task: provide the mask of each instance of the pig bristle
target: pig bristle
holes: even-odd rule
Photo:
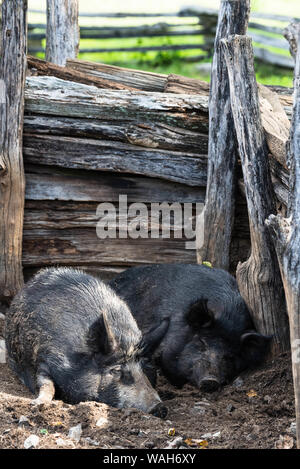
[[[57,268],[49,267],[39,271],[33,279],[41,282],[41,277],[46,272],[48,273],[42,281],[43,284],[50,286],[55,283],[60,279],[63,285],[66,279],[72,278],[72,285],[68,281],[67,287],[69,291],[73,291],[75,297],[80,293],[84,296],[87,301],[106,318],[106,322],[109,326],[109,330],[113,340],[126,356],[133,356],[136,352],[142,337],[142,334],[125,301],[120,298],[113,290],[113,289],[98,278],[86,274],[83,270],[76,268],[61,267]]]

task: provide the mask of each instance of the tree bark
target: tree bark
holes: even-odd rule
[[[160,123],[193,131],[208,132],[207,106],[208,102],[207,96],[180,95],[138,91],[134,93],[127,91],[103,90],[99,92],[97,88],[52,77],[28,77],[26,81],[26,112],[36,114],[95,119],[106,121],[116,121],[145,123],[151,122]]]
[[[167,81],[168,76],[166,75],[145,71],[121,67],[99,63],[85,61],[77,59],[74,60],[70,59],[67,62],[67,67],[85,74],[95,77],[108,80],[112,80],[129,87],[133,87],[145,91],[163,92]]]
[[[280,215],[270,215],[266,222],[274,241],[278,258],[285,291],[290,327],[290,335],[292,351],[292,362],[296,410],[297,446],[300,450],[300,335],[300,228],[299,224],[300,212],[300,29],[298,28],[293,30],[293,24],[290,33],[291,48],[298,52],[295,55],[296,60],[294,76],[294,95],[293,116],[290,136],[289,151],[290,181],[290,192],[288,212],[288,217],[284,218]]]
[[[0,298],[5,301],[9,300],[23,285],[23,278],[21,261],[22,251],[22,238],[24,199],[24,174],[22,152],[22,141],[24,102],[24,95],[26,60],[27,28],[27,0],[5,0],[2,4],[2,51],[0,71],[0,108],[1,112],[0,127],[0,253]]]
[[[261,121],[258,93],[255,77],[253,52],[251,38],[244,36],[235,35],[221,41],[229,78],[231,105],[245,185],[250,228],[251,244],[251,255],[247,261],[237,266],[237,279],[240,291],[249,307],[257,329],[261,333],[273,336],[272,345],[273,354],[287,350],[289,346],[289,336],[284,293],[275,251],[269,232],[265,225],[265,219],[272,213],[276,212],[275,199],[268,162],[268,153],[266,141]]]
[[[235,206],[236,165],[237,159],[237,144],[234,131],[234,123],[231,113],[228,78],[226,68],[220,47],[221,38],[227,37],[231,34],[246,34],[250,8],[250,0],[225,0],[221,3],[215,41],[215,49],[212,66],[209,107],[209,138],[208,161],[208,175],[204,219],[204,244],[198,252],[198,262],[210,261],[214,266],[228,270],[229,266],[230,252]]]
[[[290,52],[295,61],[296,60],[297,50],[297,38],[299,34],[300,30],[300,23],[298,22],[293,22],[295,23],[291,23],[283,30],[283,34],[287,41],[289,42],[290,46]]]
[[[147,123],[129,123],[123,120],[112,122],[105,122],[95,119],[88,119],[67,117],[47,116],[42,115],[25,115],[24,124],[24,134],[45,135],[52,135],[118,141],[151,149],[161,149],[198,154],[207,154],[208,142],[208,134],[188,130],[184,128],[174,127],[165,124]]]
[[[58,65],[65,66],[67,58],[76,58],[78,53],[80,38],[78,20],[78,0],[47,0],[47,31],[46,35],[47,39],[46,44],[46,60],[54,63]]]
[[[207,155],[196,155],[192,153],[175,152],[166,150],[147,148],[140,146],[111,141],[39,135],[40,136],[26,135],[24,139],[24,162],[32,164],[39,164],[69,168],[102,171],[108,171],[138,174],[151,177],[155,177],[188,185],[202,187],[206,185],[207,163]]]
[[[110,80],[104,78],[91,75],[81,72],[77,70],[73,70],[67,67],[63,67],[43,60],[32,56],[28,56],[28,66],[34,73],[40,76],[53,76],[64,80],[95,86],[99,88],[111,89],[120,90],[128,90],[137,91],[137,89],[132,87],[126,86],[116,81]]]

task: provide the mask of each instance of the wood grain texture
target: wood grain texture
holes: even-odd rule
[[[24,199],[24,175],[22,151],[22,142],[24,103],[24,95],[26,60],[27,30],[27,0],[3,0],[2,5],[2,20],[0,78],[0,110],[1,114],[0,127],[0,218],[1,222],[0,229],[0,300],[8,300],[23,286],[23,278],[21,260]]]
[[[237,144],[234,129],[234,123],[231,111],[228,76],[226,67],[220,46],[220,41],[231,34],[246,34],[250,9],[250,0],[240,1],[225,0],[221,4],[218,20],[214,49],[214,53],[211,74],[211,79],[209,103],[209,138],[207,186],[204,221],[204,244],[198,252],[198,262],[210,261],[214,266],[228,270],[230,261],[230,247],[234,220],[237,150]]]
[[[146,123],[150,122],[166,124],[175,127],[184,128],[188,130],[201,132],[208,129],[207,120],[207,104],[209,99],[205,96],[179,95],[150,92],[135,92],[115,90],[100,90],[95,87],[44,76],[45,77],[28,77],[26,81],[27,86],[25,93],[26,104],[25,109],[26,113],[30,113],[46,115],[95,119],[107,121],[120,121]]]
[[[283,167],[286,167],[286,147],[289,135],[290,123],[286,113],[280,101],[279,97],[268,88],[262,85],[258,85],[260,109],[261,114],[262,124],[265,134],[268,147],[273,156],[278,160]]]
[[[71,59],[67,61],[67,66],[72,69],[98,78],[115,81],[126,86],[133,87],[145,91],[163,92],[164,90],[167,79],[167,75],[133,69],[129,69],[122,67],[115,66],[99,63],[85,61],[76,59],[71,61]]]
[[[136,89],[131,87],[122,85],[122,84],[112,80],[108,80],[75,70],[73,70],[67,67],[58,65],[32,56],[28,56],[28,66],[31,71],[31,75],[46,76],[53,76],[65,80],[95,86],[99,88],[122,90],[123,89],[132,90]]]
[[[166,83],[164,88],[164,92],[174,93],[181,94],[185,93],[190,94],[194,94],[209,95],[209,83],[200,80],[189,78],[174,74],[168,75]]]
[[[46,39],[46,60],[55,64],[65,66],[67,58],[76,58],[79,48],[80,35],[78,21],[78,14],[79,4],[78,0],[47,0],[47,24]]]
[[[75,234],[73,229],[57,230],[48,230],[38,229],[24,230],[23,239],[23,266],[71,265],[116,265],[127,266],[154,263],[165,263],[172,262],[195,263],[196,259],[196,254],[194,250],[189,250],[185,249],[185,240],[169,239],[157,240],[159,239],[106,239],[102,240],[97,237],[95,229],[77,229]]]
[[[300,229],[299,225],[300,209],[300,29],[292,26],[289,31],[289,39],[291,48],[295,50],[294,93],[293,116],[290,137],[289,152],[290,174],[290,193],[287,218],[285,218],[280,215],[270,215],[266,221],[275,245],[285,292],[290,328],[290,335],[292,354],[292,365],[295,396],[297,440],[297,448],[300,449],[300,366],[299,355],[300,333],[300,258],[299,254],[300,244]]]
[[[284,293],[275,251],[270,235],[265,225],[265,219],[272,213],[276,212],[275,199],[268,162],[268,151],[261,120],[258,92],[255,77],[252,43],[249,37],[235,35],[221,41],[229,77],[231,106],[244,178],[249,218],[251,242],[251,253],[248,261],[238,265],[236,275],[240,291],[250,310],[258,332],[273,336],[272,347],[273,354],[285,351],[289,348],[289,334]]]
[[[205,194],[205,187],[193,187],[160,179],[124,174],[98,172],[78,170],[74,170],[36,165],[26,165],[25,169],[26,175],[26,200],[33,200],[40,201],[47,200],[51,201],[98,202],[118,202],[120,195],[127,194],[128,202],[141,202],[145,203],[154,202],[179,202],[183,203],[200,202],[204,202]]]
[[[164,150],[151,149],[134,145],[130,145],[120,142],[41,135],[37,136],[28,134],[24,136],[23,146],[24,162],[31,164],[43,164],[49,166],[55,166],[67,168],[117,172],[139,174],[183,183],[192,186],[206,186],[206,174],[207,156]]]
[[[143,123],[135,122],[129,123],[123,120],[117,121],[104,121],[93,119],[88,119],[67,117],[35,115],[26,115],[24,119],[24,134],[45,135],[52,135],[93,139],[118,141],[124,143],[146,147],[149,149],[165,149],[175,151],[199,154],[207,154],[208,144],[208,134],[188,130],[183,128],[173,127],[166,124],[152,123]]]

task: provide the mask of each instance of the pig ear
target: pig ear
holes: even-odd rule
[[[249,366],[254,366],[260,363],[267,354],[270,348],[270,345],[272,338],[271,336],[265,336],[259,333],[252,331],[242,334],[240,339],[241,343],[242,354],[243,358],[247,360]]]
[[[103,313],[103,320],[106,333],[104,351],[106,354],[115,352],[117,350],[118,346],[116,339],[115,332],[113,328],[113,324],[108,321],[107,314]]]
[[[164,317],[162,321],[159,326],[152,328],[149,332],[144,335],[142,340],[140,344],[140,347],[142,351],[142,355],[144,356],[151,355],[158,346],[168,330],[170,319],[169,317]]]
[[[213,312],[209,306],[208,307],[209,303],[207,299],[201,299],[191,305],[186,315],[187,322],[193,329],[198,330],[198,329],[211,326],[214,320],[214,316]]]
[[[126,304],[123,302],[121,310],[113,308],[107,308],[103,312],[103,321],[106,333],[106,353],[112,353],[118,350],[121,353],[125,355],[131,355],[135,353],[142,338],[142,334],[136,322]]]
[[[111,345],[110,345],[107,332],[105,327],[103,317],[94,322],[90,328],[87,335],[87,343],[88,347],[92,354],[96,355],[97,353],[105,354],[109,353]]]

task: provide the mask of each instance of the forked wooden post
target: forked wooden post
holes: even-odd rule
[[[237,146],[230,104],[229,87],[226,66],[220,48],[220,40],[232,34],[245,34],[247,29],[250,10],[250,0],[222,0],[220,9],[216,34],[211,76],[209,111],[209,138],[208,161],[208,175],[204,216],[204,245],[197,251],[198,262],[209,261],[215,266],[229,270],[229,259],[235,208],[235,194],[237,151]]]
[[[27,0],[4,0],[2,4],[2,23],[1,46],[2,52],[0,66],[0,300],[7,301],[22,287],[23,279],[21,258],[22,252],[22,240],[24,201],[24,175],[22,151],[23,118],[24,110],[24,93],[26,62],[27,24]]]
[[[251,237],[251,254],[247,261],[238,265],[236,275],[240,291],[251,311],[256,326],[259,332],[273,336],[272,349],[274,354],[285,351],[289,348],[289,335],[284,292],[278,263],[273,243],[264,220],[271,214],[276,212],[275,197],[271,180],[268,158],[268,151],[261,119],[257,85],[255,77],[252,41],[249,37],[235,35],[221,41],[229,78],[231,106],[238,144],[238,150],[242,165],[245,186]]]
[[[294,27],[290,29],[291,34],[291,48],[294,49],[296,61],[294,75],[294,94],[293,115],[290,135],[289,152],[290,180],[290,194],[288,212],[288,217],[284,218],[279,215],[275,216],[271,215],[266,221],[274,241],[278,258],[285,291],[290,327],[290,334],[292,353],[292,364],[295,396],[296,412],[297,438],[297,446],[300,450],[300,226],[299,222],[300,218],[300,23],[296,29],[294,24]]]
[[[77,57],[79,47],[80,37],[78,21],[78,0],[47,0],[47,21],[46,44],[46,60],[54,63],[58,65],[65,66],[66,62],[68,58],[73,59]]]

